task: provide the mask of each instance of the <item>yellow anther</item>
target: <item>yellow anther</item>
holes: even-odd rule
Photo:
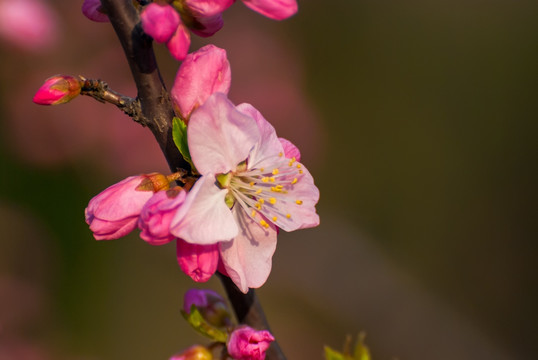
[[[296,204],[298,205],[302,205],[303,203],[303,201],[301,200],[296,200]]]
[[[297,178],[294,178],[291,183],[292,184],[296,184],[298,180]]]
[[[255,184],[255,182],[250,182],[249,184],[252,188]]]
[[[260,189],[256,190],[255,194],[260,194],[262,191],[261,187]]]
[[[252,210],[251,215],[251,217],[255,217],[256,215],[256,211],[254,210]]]
[[[262,182],[267,183],[269,181],[269,177],[263,177],[262,180]]]
[[[270,199],[269,197],[269,202],[274,205],[276,202],[277,201],[276,198],[272,197]]]
[[[286,214],[286,218],[289,218],[287,219],[291,218],[291,214],[287,213],[289,214]]]
[[[261,204],[264,204],[265,200],[262,198],[257,201]]]
[[[301,164],[297,164],[296,166],[297,168],[301,168],[302,167]]]
[[[279,173],[279,169],[278,168],[274,168],[272,172],[273,175],[277,175]]]
[[[259,223],[261,223],[259,224],[266,228],[270,227],[269,226],[269,225],[266,221],[262,220],[261,219]]]
[[[299,170],[299,174],[303,174],[303,170]]]
[[[260,170],[259,168],[260,172],[264,173],[262,172],[264,172],[264,168],[260,168]]]
[[[282,192],[283,187],[282,185],[278,185],[274,187],[271,187],[271,191],[276,192]]]
[[[283,155],[283,153],[281,151],[279,154],[279,157],[282,157]]]
[[[270,182],[275,182],[275,178],[273,177],[271,177],[269,178]]]
[[[273,222],[276,222],[277,221],[277,217],[275,215],[272,219]]]
[[[259,210],[261,209],[261,205],[259,203],[255,203],[255,207]]]

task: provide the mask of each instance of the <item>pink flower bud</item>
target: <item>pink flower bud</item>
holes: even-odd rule
[[[224,24],[222,14],[216,14],[212,16],[202,17],[203,16],[198,17],[192,17],[192,23],[190,27],[191,31],[197,35],[203,37],[209,37],[213,35],[217,32],[222,28]]]
[[[214,15],[220,14],[233,4],[235,0],[184,0],[184,4],[189,12],[191,13],[196,17],[210,17]]]
[[[183,352],[173,356],[168,360],[212,360],[213,357],[210,351],[206,348],[202,346],[198,345],[194,345]]]
[[[82,7],[82,13],[89,19],[96,22],[110,22],[108,17],[103,11],[102,6],[100,0],[84,0]]]
[[[117,239],[128,234],[136,227],[139,215],[144,205],[153,195],[153,191],[143,190],[139,189],[140,184],[148,177],[144,175],[138,176],[131,176],[109,187],[90,200],[88,206],[85,210],[85,219],[96,240],[108,240]]]
[[[231,75],[230,66],[226,56],[226,51],[211,45],[206,45],[195,52],[188,55],[181,65],[175,79],[171,92],[171,96],[175,106],[183,119],[187,120],[193,110],[204,103],[209,96],[216,92],[228,93],[231,80]]]
[[[178,263],[183,272],[197,282],[207,282],[216,271],[219,259],[219,253],[218,244],[206,245],[200,245],[187,243],[187,242],[178,238],[177,245],[177,257]]]
[[[282,20],[287,18],[293,15],[297,12],[298,8],[296,0],[243,0],[243,2],[246,6],[259,13],[269,18],[276,20]]]
[[[12,1],[0,1],[0,37],[16,45],[24,50],[31,51],[38,51],[45,50],[53,45],[57,41],[59,36],[56,15],[52,8],[40,0],[20,0]]]
[[[82,82],[78,79],[71,76],[63,75],[56,75],[47,79],[34,96],[33,101],[34,103],[42,105],[56,105],[66,103],[79,95],[82,87]]]
[[[231,325],[231,316],[227,305],[224,299],[217,293],[211,290],[205,289],[189,289],[184,296],[183,310],[188,314],[190,314],[192,305],[195,305],[206,321],[207,321],[212,325],[218,327],[226,327]]]
[[[271,342],[275,340],[269,331],[265,330],[259,331],[253,329],[247,326],[241,326],[233,331],[228,338],[227,346],[228,354],[236,360],[261,360],[265,359],[266,351],[269,347]]]
[[[140,237],[144,240],[153,245],[161,245],[170,242],[176,237],[171,235],[169,230],[171,221],[176,211],[183,203],[187,194],[181,188],[177,187],[172,189],[163,191],[159,191],[152,196],[145,204],[141,211],[138,221],[138,226],[141,230]]]
[[[171,54],[175,59],[179,61],[183,60],[187,56],[190,45],[190,32],[181,21],[174,34],[168,41],[166,45]]]
[[[284,156],[289,159],[295,158],[296,162],[301,160],[301,155],[299,150],[293,143],[288,140],[284,138],[279,138],[279,140],[284,150]]]
[[[166,5],[162,6],[156,3],[151,3],[143,9],[140,18],[142,27],[145,33],[152,37],[157,43],[165,43],[171,39],[180,23],[181,22],[180,17],[176,10],[171,5]]]

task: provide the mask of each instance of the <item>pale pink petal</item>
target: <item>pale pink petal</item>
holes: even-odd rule
[[[265,228],[261,226],[249,217],[242,208],[236,205],[233,212],[240,228],[239,233],[233,240],[219,243],[220,247],[221,258],[228,275],[236,285],[243,293],[247,293],[249,288],[257,288],[263,285],[267,279],[270,273],[272,265],[272,257],[276,249],[277,239],[277,234],[274,227]]]
[[[296,0],[243,0],[243,2],[246,6],[259,13],[265,16],[275,20],[282,20],[287,18],[293,15],[297,12],[298,8]]]
[[[165,244],[173,240],[176,237],[170,233],[170,224],[174,216],[178,209],[184,203],[186,196],[186,192],[176,188],[171,190],[159,191],[148,200],[142,209],[138,221],[138,226],[141,231],[140,237],[147,242],[153,245],[160,245]]]
[[[259,139],[260,135],[256,122],[250,117],[238,111],[223,93],[215,93],[207,99],[205,103],[194,112],[191,116],[188,128],[188,140],[191,157],[198,171],[202,174],[211,174],[227,173],[236,168],[239,163],[246,160],[249,153]]]
[[[234,3],[234,0],[185,0],[184,4],[196,17],[200,16],[209,17],[223,12]]]
[[[212,45],[206,45],[195,52],[188,55],[181,65],[176,76],[171,92],[171,96],[174,104],[183,119],[188,119],[192,111],[204,103],[209,96],[215,92],[228,93],[231,81],[231,73],[225,50]]]
[[[175,59],[179,61],[183,60],[187,56],[191,41],[190,37],[190,33],[183,23],[180,23],[177,28],[174,34],[166,44],[167,47],[171,54]]]
[[[151,3],[142,10],[140,17],[142,27],[145,33],[152,37],[157,43],[165,43],[171,39],[180,23],[181,22],[180,17],[176,10],[171,5],[166,5],[162,6],[156,3]]]
[[[176,213],[172,221],[170,230],[173,235],[186,241],[193,244],[207,245],[231,239],[237,235],[238,229],[237,225],[230,210],[224,200],[227,190],[221,189],[215,184],[216,180],[213,175],[207,175],[201,177],[195,184],[188,194],[186,200]]]
[[[293,143],[286,139],[280,137],[279,139],[281,143],[284,150],[284,156],[289,159],[295,158],[295,160],[300,161],[301,159],[301,154],[299,150]]]
[[[178,238],[177,245],[177,257],[178,263],[183,272],[197,282],[207,282],[216,271],[219,259],[219,250],[217,244],[209,245],[203,245],[191,244]]]
[[[101,11],[102,4],[100,0],[84,0],[82,7],[82,13],[89,19],[96,22],[109,22],[108,16]]]
[[[237,106],[237,110],[251,117],[256,121],[260,134],[260,139],[249,155],[249,161],[248,168],[268,168],[284,151],[282,145],[277,136],[274,128],[263,116],[260,112],[251,105],[246,103],[244,103]]]

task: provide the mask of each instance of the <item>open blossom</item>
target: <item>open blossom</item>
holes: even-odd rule
[[[266,356],[266,352],[270,345],[275,339],[269,331],[265,330],[258,331],[247,326],[241,326],[233,331],[230,335],[227,342],[227,350],[231,357],[236,360],[264,360]]]
[[[204,245],[219,243],[221,259],[227,273],[241,291],[246,293],[249,287],[259,287],[266,281],[271,269],[271,259],[276,247],[277,227],[287,231],[316,226],[320,223],[315,207],[320,195],[308,170],[293,158],[284,157],[284,149],[273,128],[256,109],[246,103],[235,107],[223,93],[215,93],[191,115],[188,130],[188,140],[191,157],[201,176],[189,193],[183,207],[176,213],[171,225],[171,233],[190,243]]]

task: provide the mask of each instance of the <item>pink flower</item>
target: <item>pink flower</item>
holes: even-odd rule
[[[78,79],[71,76],[63,75],[56,75],[47,79],[43,85],[38,90],[34,96],[33,101],[34,103],[42,105],[56,105],[66,103],[79,95],[82,87],[82,82]]]
[[[153,195],[153,186],[150,190],[143,185],[151,178],[147,175],[141,175],[139,176],[131,176],[109,187],[90,200],[88,206],[85,210],[85,219],[96,240],[108,240],[117,239],[126,235],[132,231],[137,225],[139,215],[144,205]]]
[[[206,348],[200,345],[195,345],[190,347],[183,352],[173,356],[168,360],[212,360],[213,357],[210,351]]]
[[[102,10],[101,0],[84,0],[82,7],[82,13],[89,19],[96,22],[109,22],[109,18]]]
[[[246,103],[235,107],[223,93],[214,93],[191,116],[188,129],[188,140],[191,157],[201,176],[189,193],[183,207],[177,212],[171,224],[171,233],[190,243],[204,245],[219,243],[221,259],[227,273],[241,291],[246,293],[249,287],[259,287],[266,281],[271,269],[271,259],[276,247],[276,227],[287,231],[316,226],[320,223],[315,207],[320,195],[308,170],[294,159],[284,157],[284,149],[273,128],[256,109]]]
[[[198,17],[202,16],[205,17],[209,17],[215,15],[220,14],[233,4],[235,0],[185,0],[184,4],[188,9],[192,13]]]
[[[207,282],[215,272],[216,272],[219,260],[219,249],[217,244],[205,245],[200,245],[188,243],[178,238],[177,245],[177,257],[178,263],[183,272],[197,282]]]
[[[140,17],[142,27],[145,33],[152,37],[157,43],[166,43],[171,39],[181,22],[180,17],[176,10],[172,6],[168,5],[162,6],[156,3],[151,3],[142,10]]]
[[[52,9],[45,3],[39,0],[0,0],[0,37],[1,37],[27,51],[39,51],[44,50],[52,46],[57,40],[59,35],[58,32],[56,15]]]
[[[170,53],[175,59],[179,61],[183,60],[187,56],[191,41],[190,38],[190,33],[183,23],[180,23],[172,37],[167,41],[166,45]]]
[[[227,59],[225,50],[211,45],[206,45],[195,52],[188,55],[181,65],[176,76],[171,92],[171,96],[175,106],[183,119],[187,120],[194,109],[203,104],[210,95],[216,92],[228,93],[231,81],[231,76],[230,65]]]
[[[153,245],[160,245],[165,244],[171,241],[175,238],[169,231],[170,223],[175,212],[183,203],[186,196],[186,192],[177,187],[169,190],[159,191],[152,196],[144,205],[140,212],[140,216],[138,220],[138,226],[141,230],[140,237],[144,240]]]
[[[241,326],[233,331],[230,335],[227,342],[227,350],[231,357],[236,360],[265,360],[266,352],[270,345],[275,339],[269,331],[265,330],[258,331],[246,326]]]
[[[296,0],[243,0],[243,2],[246,6],[259,13],[269,18],[276,20],[282,20],[287,18],[293,15],[297,12],[298,8]]]
[[[293,158],[297,161],[301,161],[301,155],[299,149],[292,143],[288,140],[284,138],[279,138],[279,140],[283,148],[284,152],[284,156],[289,159],[293,159]]]

